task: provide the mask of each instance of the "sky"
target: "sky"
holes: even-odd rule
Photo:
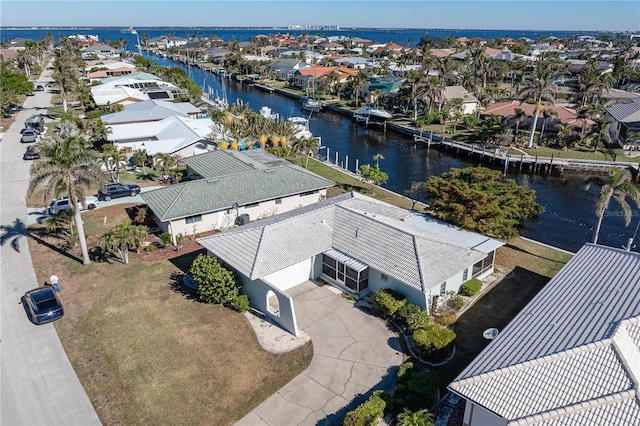
[[[344,27],[401,28],[483,29],[625,31],[640,31],[640,0],[592,0],[536,0],[463,1],[459,0],[383,0],[259,0],[249,1],[195,0],[173,1],[151,0],[108,1],[96,0],[0,0],[0,27],[27,26],[121,26],[125,27],[164,26],[223,27],[233,26],[252,27],[285,27],[291,25],[328,25]]]

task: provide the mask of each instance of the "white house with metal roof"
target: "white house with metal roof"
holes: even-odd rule
[[[177,115],[172,115],[162,120],[111,125],[107,126],[109,130],[107,140],[119,149],[124,149],[127,154],[131,154],[135,151],[144,150],[150,157],[159,153],[177,154],[183,157],[187,157],[207,152],[216,148],[216,144],[210,137],[216,125],[210,118],[194,119]]]
[[[612,139],[617,142],[623,147],[627,146],[627,141],[630,134],[634,132],[640,132],[640,97],[636,97],[623,102],[617,102],[606,107],[606,119],[611,122],[609,129]]]
[[[640,254],[610,247],[586,244],[454,381],[449,385],[449,389],[466,400],[463,426],[486,425],[640,425]]]
[[[197,176],[201,178],[146,192],[140,195],[153,213],[159,226],[162,230],[171,234],[175,241],[178,235],[193,235],[214,230],[226,229],[244,217],[251,221],[285,212],[315,203],[326,197],[326,189],[334,185],[333,182],[261,150],[253,150],[258,152],[241,152],[229,150],[216,150],[184,159],[192,176]]]
[[[125,105],[122,111],[104,115],[100,117],[102,121],[105,125],[110,125],[136,123],[158,121],[175,115],[197,119],[199,114],[201,113],[200,109],[188,102],[172,102],[161,100],[154,100],[152,99],[132,104]]]
[[[125,76],[108,78],[103,80],[101,84],[91,87],[91,97],[97,105],[120,104],[124,105],[143,100],[152,99],[163,99],[172,100],[180,93],[180,89],[175,85],[171,83],[163,81],[155,76],[148,74],[149,78],[140,78],[138,74],[143,75],[147,73],[133,73]]]
[[[198,240],[208,251],[238,273],[244,283],[243,292],[249,295],[252,305],[276,321],[291,333],[296,334],[295,311],[286,290],[310,279],[321,278],[349,293],[363,295],[385,288],[393,288],[406,296],[409,301],[428,310],[450,291],[457,292],[462,284],[473,277],[482,278],[493,271],[494,252],[499,243],[487,255],[488,245],[482,250],[477,247],[487,240],[484,236],[472,241],[462,237],[465,231],[461,231],[458,241],[442,236],[443,228],[429,225],[422,216],[413,219],[413,212],[352,192],[219,233]],[[268,299],[272,294],[278,298],[281,315],[270,312]]]

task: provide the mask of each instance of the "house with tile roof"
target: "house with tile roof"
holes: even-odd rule
[[[187,166],[189,174],[197,179],[146,192],[141,196],[155,216],[157,224],[163,231],[171,234],[174,241],[179,234],[189,235],[216,230],[226,229],[244,217],[253,221],[313,204],[326,197],[326,189],[335,183],[259,149],[247,151],[217,150],[190,157],[183,160]]]
[[[449,386],[449,390],[466,400],[463,426],[507,425],[512,426],[537,425],[640,425],[640,284],[640,253],[587,243],[472,362]]]
[[[462,284],[473,277],[481,278],[493,272],[494,251],[503,243],[435,221],[431,218],[352,192],[218,233],[198,240],[208,251],[209,255],[216,257],[237,273],[244,283],[243,292],[249,295],[252,304],[292,333],[296,334],[294,306],[285,291],[310,279],[321,278],[347,293],[360,296],[386,288],[392,288],[404,294],[410,302],[426,309],[438,304],[449,291],[457,292]],[[293,313],[290,318],[269,312],[267,299],[272,294],[277,297],[281,312]]]
[[[475,114],[479,105],[479,101],[474,94],[468,91],[462,86],[456,85],[458,86],[446,86],[443,94],[443,98],[448,101],[454,99],[461,99],[463,103],[463,114]]]
[[[625,102],[618,102],[605,107],[607,120],[611,122],[609,129],[613,141],[617,141],[622,147],[626,143],[629,135],[633,132],[640,132],[640,97],[634,97]]]
[[[177,115],[193,119],[197,119],[200,113],[200,109],[188,102],[172,102],[161,100],[148,100],[124,106],[122,111],[104,115],[100,117],[101,121],[106,125],[111,125],[148,122],[153,121],[159,121],[172,116]]]
[[[535,111],[535,105],[515,100],[504,101],[491,104],[480,113],[483,115],[497,115],[506,118],[515,116],[517,108],[523,110],[529,119],[524,121],[521,127],[528,122],[530,123]],[[558,124],[571,126],[577,128],[582,128],[584,124],[585,119],[579,118],[576,110],[563,106],[557,106],[549,105],[544,108],[555,112],[556,116],[549,118],[547,126],[548,130],[553,130]],[[593,120],[587,119],[587,127],[594,124]],[[538,129],[541,128],[543,120],[538,120]]]

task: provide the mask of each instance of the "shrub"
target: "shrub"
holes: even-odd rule
[[[164,232],[163,232],[160,237],[163,244],[168,245],[172,243],[172,238],[170,233]]]
[[[461,296],[457,295],[456,295],[447,301],[447,305],[452,309],[456,311],[460,310],[464,305],[464,300]]]
[[[197,292],[201,300],[208,303],[231,305],[239,294],[241,285],[235,274],[218,263],[217,259],[203,254],[200,254],[194,261],[191,266],[189,271],[193,279],[194,284],[198,286]]]
[[[445,327],[447,327],[453,324],[457,321],[457,317],[455,313],[451,313],[443,315],[442,315],[435,317],[435,322]]]
[[[413,334],[413,339],[420,356],[433,362],[438,362],[447,358],[453,347],[456,336],[454,332],[439,324],[431,323],[423,329],[416,330]]]
[[[476,278],[474,278],[466,282],[461,286],[460,291],[463,295],[468,296],[473,296],[477,294],[480,290],[482,286],[482,281]]]
[[[408,302],[405,296],[395,290],[388,288],[386,288],[381,290],[374,295],[372,299],[374,304],[378,310],[384,314],[385,316],[390,317],[400,308]]]
[[[151,244],[150,244],[145,247],[145,251],[152,252],[157,250],[157,247],[155,245]]]
[[[344,426],[368,426],[376,423],[376,420],[384,416],[386,407],[390,401],[390,397],[384,392],[380,390],[376,390],[367,401],[361,404],[353,410],[347,413],[341,424]]]
[[[407,319],[407,324],[409,331],[413,333],[416,330],[425,328],[429,324],[433,322],[429,314],[424,310],[419,310],[421,311],[411,314]]]
[[[398,309],[396,313],[397,319],[400,323],[407,324],[407,318],[413,314],[419,313],[422,309],[418,306],[412,303],[407,303]]]
[[[239,295],[235,297],[234,298],[231,303],[231,307],[235,310],[242,313],[248,311],[249,309],[249,299],[247,295]]]
[[[412,411],[416,411],[430,407],[437,401],[439,382],[439,376],[434,372],[415,365],[411,362],[406,362],[400,366],[393,394],[393,398],[394,406],[399,408],[407,408]]]

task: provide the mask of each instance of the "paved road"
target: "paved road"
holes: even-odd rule
[[[0,144],[0,257],[1,261],[0,302],[0,425],[95,425],[101,423],[76,375],[61,344],[53,324],[36,326],[28,320],[20,300],[25,291],[38,286],[27,243],[26,232],[27,214],[25,196],[28,184],[30,163],[22,160],[25,145],[19,143],[21,129],[26,118],[37,113],[45,113],[44,108],[50,104],[51,95],[45,92],[36,92],[35,96],[29,97],[25,103],[25,110],[17,114],[16,122],[7,131]],[[50,71],[45,71],[39,82],[45,85],[50,79]]]
[[[298,324],[312,339],[314,350],[314,357],[308,368],[237,423],[238,426],[323,425],[339,425],[346,413],[365,400],[373,389],[392,390],[398,367],[402,361],[399,342],[393,333],[380,321],[358,309],[350,302],[329,290],[327,286],[319,287],[313,283],[307,282],[286,291],[293,296]]]

